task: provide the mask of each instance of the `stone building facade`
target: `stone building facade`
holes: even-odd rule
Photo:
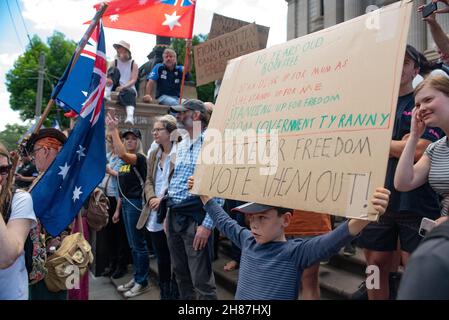
[[[398,0],[284,0],[288,3],[287,24],[287,41],[307,34],[312,33],[345,21],[349,20],[365,13],[368,6],[373,5],[380,7],[396,2]],[[426,24],[422,19],[420,14],[415,11],[418,7],[428,2],[425,0],[414,0],[410,31],[408,37],[408,43],[414,46],[420,51],[426,54],[429,59],[433,59],[438,58],[434,49],[435,44]],[[449,31],[449,14],[443,14],[437,16],[438,21],[441,25],[443,29]]]

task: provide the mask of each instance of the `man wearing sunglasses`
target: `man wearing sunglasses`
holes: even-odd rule
[[[45,128],[40,130],[37,134],[33,134],[30,138],[26,146],[26,151],[34,160],[37,169],[39,173],[38,178],[34,180],[29,190],[31,191],[45,171],[46,171],[54,160],[64,144],[66,142],[67,138],[62,132],[54,128]],[[67,300],[67,291],[61,291],[56,293],[50,292],[43,281],[42,280],[30,286],[30,300]],[[47,252],[47,255],[49,255],[48,249],[53,247],[57,248],[61,242],[61,238],[60,236],[52,238],[45,234]],[[31,233],[39,234],[39,232],[46,234],[42,228],[36,228],[31,230]]]
[[[36,134],[31,136],[26,148],[28,153],[31,155],[32,159],[34,159],[37,170],[41,174],[46,171],[56,157],[58,153],[68,138],[60,131],[54,128],[46,128],[41,130]]]

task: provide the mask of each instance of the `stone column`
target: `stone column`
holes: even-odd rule
[[[308,0],[297,0],[296,3],[296,23],[295,21],[296,29],[296,37],[300,37],[305,35],[309,33],[311,31],[308,29],[309,13],[309,7]]]
[[[359,0],[344,0],[344,20],[346,21],[354,18],[360,15],[364,12],[363,3],[364,5],[363,1]]]
[[[416,0],[413,4],[411,19],[410,29],[409,31],[407,43],[413,45],[418,51],[423,52],[426,50],[427,42],[426,27],[426,23],[422,21],[422,15],[416,11],[419,6],[425,3],[425,0]]]
[[[324,4],[324,28],[326,28],[335,25],[344,21],[344,3],[340,0],[327,0]]]
[[[318,31],[323,29],[323,17],[321,14],[322,10],[321,5],[321,1],[319,0],[309,0],[308,17],[308,32],[311,33]]]
[[[296,32],[296,24],[297,22],[295,18],[296,18],[297,6],[297,0],[285,0],[288,4],[287,15],[287,40],[289,40],[293,39],[297,37]]]

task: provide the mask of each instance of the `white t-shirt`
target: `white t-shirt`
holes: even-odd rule
[[[119,82],[121,86],[123,86],[127,84],[131,80],[132,76],[132,64],[134,60],[131,59],[125,62],[124,62],[119,59],[117,59],[117,68],[120,72],[120,78]],[[137,95],[137,92],[135,86],[133,86],[129,88],[132,89]]]
[[[6,269],[0,269],[0,300],[28,300],[28,274],[26,269],[24,253],[22,253],[12,265]],[[11,206],[11,215],[9,221],[17,219],[29,219],[33,221],[32,226],[33,228],[36,224],[36,217],[33,208],[33,204],[31,196],[28,192],[18,190],[14,195]]]

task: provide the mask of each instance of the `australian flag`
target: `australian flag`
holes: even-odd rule
[[[59,154],[32,191],[32,195],[35,212],[47,232],[53,236],[60,234],[73,220],[91,193],[104,177],[106,165],[104,111],[103,97],[106,80],[106,65],[105,44],[102,26],[99,22],[94,30],[93,37],[97,39],[95,51],[91,50],[94,54],[94,64],[90,73],[87,95],[80,111],[80,115],[74,129]],[[71,77],[72,73],[78,74],[79,68],[83,68],[84,64],[77,62],[72,68],[70,75],[61,78],[58,85],[69,90],[73,87],[78,88],[78,79]],[[67,104],[71,105],[73,101],[67,100]],[[59,94],[54,97],[59,99]]]
[[[52,92],[52,97],[56,104],[66,110],[72,109],[79,115],[83,104],[86,100],[90,85],[92,72],[94,68],[94,64],[96,59],[98,43],[98,38],[99,34],[97,32],[93,32],[82,51],[76,63],[76,68],[72,67],[73,60],[76,53],[75,53],[60,80]]]

